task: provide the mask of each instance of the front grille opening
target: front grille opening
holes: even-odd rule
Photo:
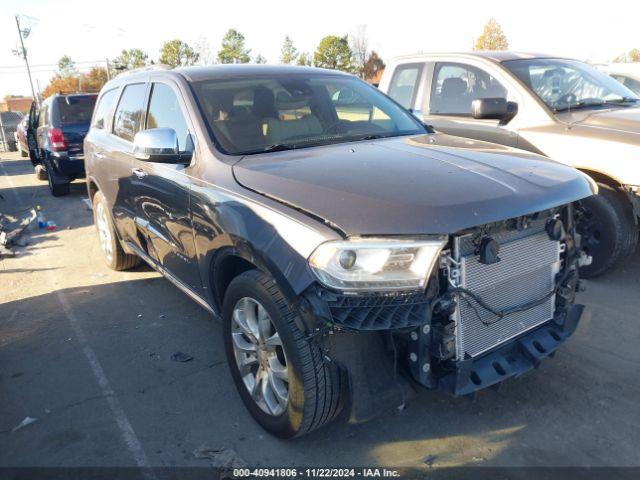
[[[470,378],[472,382],[476,385],[481,385],[482,382],[481,379],[478,374],[474,371],[472,371],[470,375]]]
[[[533,344],[536,349],[537,350],[541,353],[546,353],[546,350],[538,341],[534,341]]]

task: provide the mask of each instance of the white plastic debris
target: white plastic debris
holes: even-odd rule
[[[16,426],[12,429],[12,432],[15,432],[37,421],[37,418],[33,418],[33,417],[28,416],[23,419],[21,423]]]

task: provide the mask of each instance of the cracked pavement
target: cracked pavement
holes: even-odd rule
[[[130,272],[111,272],[102,262],[83,183],[73,183],[70,196],[53,198],[44,182],[36,180],[29,161],[12,154],[0,154],[0,211],[10,212],[39,203],[48,219],[57,222],[57,230],[46,232],[30,226],[28,247],[17,249],[16,257],[0,260],[0,466],[192,466],[206,466],[209,462],[192,454],[201,446],[233,449],[250,466],[373,466],[419,466],[427,469],[425,458],[435,467],[450,465],[558,465],[567,466],[640,465],[640,407],[640,324],[638,317],[640,282],[640,254],[604,277],[591,281],[580,299],[589,308],[574,337],[550,360],[525,377],[505,384],[501,391],[482,392],[475,403],[436,392],[419,393],[402,412],[392,412],[362,425],[348,425],[343,419],[301,440],[283,441],[270,437],[259,428],[242,406],[226,367],[219,323],[167,281],[145,266]],[[195,357],[187,363],[172,362],[171,355],[179,350]],[[38,420],[14,433],[10,431],[28,415]]]

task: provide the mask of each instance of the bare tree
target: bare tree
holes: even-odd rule
[[[366,25],[358,25],[354,34],[350,35],[351,47],[353,55],[353,63],[356,73],[363,79],[365,74],[364,69],[369,55],[368,40],[366,29],[367,29]]]

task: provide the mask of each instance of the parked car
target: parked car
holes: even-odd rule
[[[46,99],[38,109],[34,103],[30,112],[27,134],[28,140],[34,147],[30,156],[39,179],[48,181],[51,192],[54,196],[61,196],[69,193],[69,185],[73,180],[85,177],[83,144],[84,138],[88,130],[96,99],[98,94],[57,94]]]
[[[628,63],[615,63],[596,65],[596,68],[606,73],[624,85],[630,90],[633,91],[636,96],[640,96],[640,62],[630,62]]]
[[[22,157],[29,157],[29,150],[27,138],[27,130],[29,117],[25,116],[18,124],[14,135],[18,151]]]
[[[17,145],[15,139],[15,134],[18,124],[22,119],[22,115],[20,112],[6,111],[4,112],[0,112],[0,145],[2,145],[3,150],[11,152],[17,150]]]
[[[575,203],[595,193],[595,183],[583,173],[539,156],[496,145],[435,133],[389,98],[356,77],[335,71],[298,67],[251,65],[223,65],[165,70],[150,69],[118,76],[103,87],[85,143],[87,183],[101,246],[107,265],[116,271],[131,268],[143,259],[208,311],[222,319],[224,346],[233,379],[248,411],[268,432],[283,437],[302,435],[332,420],[346,404],[352,420],[365,420],[383,408],[402,403],[402,370],[423,388],[444,388],[456,395],[465,395],[523,374],[554,353],[576,328],[583,308],[573,302],[578,283],[577,266],[584,258],[575,228]]]
[[[581,267],[581,274],[586,277],[599,275],[635,251],[638,239],[638,217],[640,213],[640,165],[637,161],[640,150],[640,102],[633,92],[610,77],[586,64],[575,60],[509,52],[475,52],[468,54],[423,54],[398,58],[390,62],[381,80],[380,88],[437,130],[449,134],[497,143],[545,155],[556,161],[575,167],[590,175],[600,186],[599,194],[584,202],[582,219],[579,229],[584,238],[585,249],[592,258],[592,264]]]

